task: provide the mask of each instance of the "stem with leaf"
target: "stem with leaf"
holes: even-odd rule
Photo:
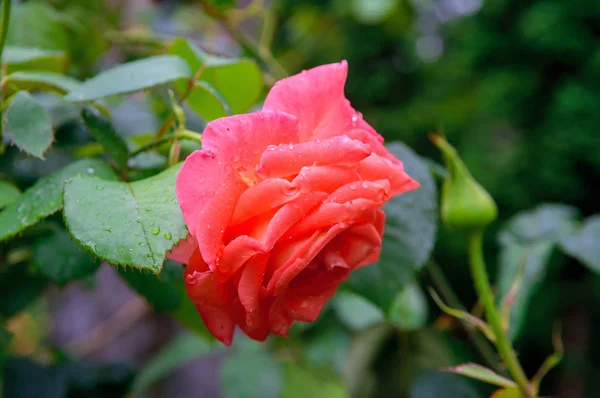
[[[512,377],[519,387],[524,397],[529,398],[533,398],[535,394],[518,360],[512,345],[504,331],[500,315],[495,303],[494,296],[489,281],[483,256],[483,230],[479,229],[468,234],[468,253],[472,276],[474,280],[476,290],[485,310],[487,320],[496,338],[495,344],[502,359]]]
[[[430,261],[427,265],[427,269],[437,292],[441,295],[445,302],[452,307],[462,311],[467,311],[465,309],[440,268],[434,261]],[[498,367],[499,359],[496,353],[482,335],[466,322],[462,321],[465,330],[469,336],[472,343],[479,353],[484,361],[492,368],[499,371]]]
[[[146,144],[141,146],[132,152],[130,153],[129,157],[132,158],[145,151],[156,147],[164,143],[171,142],[175,140],[184,139],[201,142],[201,134],[199,133],[184,129],[180,129],[170,134],[165,135]]]

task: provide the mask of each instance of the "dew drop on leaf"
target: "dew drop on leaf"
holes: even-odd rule
[[[155,227],[152,230],[152,232],[154,235],[158,235],[160,233],[160,229],[159,227]]]
[[[172,238],[172,234],[167,232],[167,233],[164,234],[164,238],[168,240],[171,240]]]

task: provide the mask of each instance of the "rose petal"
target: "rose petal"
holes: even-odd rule
[[[213,307],[205,305],[196,305],[197,310],[204,322],[206,327],[213,336],[227,346],[231,345],[235,328],[235,324],[232,312],[221,308]]]
[[[342,166],[306,166],[301,168],[299,173],[292,182],[293,186],[299,187],[302,192],[320,191],[321,192],[332,192],[339,187],[346,184],[360,179],[360,176],[354,168]]]
[[[401,161],[388,151],[383,144],[383,138],[371,128],[371,130],[369,131],[365,129],[352,129],[345,132],[350,138],[355,139],[368,144],[372,151],[374,153],[389,160],[394,164],[401,164]]]
[[[276,83],[270,91],[265,100],[263,110],[282,111],[297,116],[301,141],[305,141],[313,137],[320,124],[326,123],[329,118],[338,119],[340,104],[345,101],[344,92],[344,87],[347,75],[347,64],[345,60],[340,63],[323,65],[282,80]]]
[[[289,333],[289,330],[294,320],[291,316],[288,311],[284,306],[285,302],[285,296],[280,296],[275,299],[270,309],[268,318],[269,320],[269,327],[272,333],[287,337]]]
[[[279,295],[283,293],[291,281],[303,270],[304,270],[323,248],[328,243],[339,234],[343,231],[348,228],[348,224],[340,223],[333,226],[326,232],[321,233],[303,256],[296,259],[291,265],[281,267],[275,271],[267,287],[267,293],[272,294]]]
[[[382,242],[382,238],[373,224],[363,224],[353,226],[330,242],[323,251],[332,251],[341,255],[348,266],[353,269],[363,264],[366,259],[371,259],[374,253],[379,253]]]
[[[290,240],[284,240],[276,245],[271,252],[271,255],[265,280],[268,289],[272,290],[277,282],[273,280],[276,276],[278,279],[285,269],[290,266],[299,258],[306,255],[322,233],[319,229],[298,239]]]
[[[248,261],[242,272],[242,275],[238,287],[238,291],[239,299],[246,312],[246,324],[249,329],[253,329],[258,321],[260,321],[259,315],[261,295],[265,292],[262,284],[269,257],[268,255],[257,254]]]
[[[334,286],[327,289],[322,290],[320,294],[312,296],[290,295],[284,302],[284,306],[293,319],[304,322],[312,322],[316,321],[326,303],[335,293],[340,282],[336,282]],[[339,279],[345,279],[350,271],[346,271],[344,275]],[[319,285],[322,280],[318,280]]]
[[[352,201],[356,199],[366,199],[371,200],[377,203],[384,203],[390,196],[389,192],[390,188],[390,183],[386,180],[380,180],[376,181],[359,181],[350,183],[340,187],[325,199],[325,203],[331,202],[338,203],[343,203]]]
[[[264,240],[264,244],[267,248],[271,249],[274,245],[292,226],[305,217],[307,213],[313,209],[323,201],[328,195],[323,192],[311,192],[301,196],[295,200],[286,204],[279,209],[272,218],[269,223]]]
[[[357,170],[363,179],[372,181],[376,180],[387,179],[390,183],[391,197],[417,188],[421,185],[405,173],[405,172],[402,164],[394,164],[387,159],[374,153],[360,161]]]
[[[176,193],[187,225],[191,234],[196,237],[200,251],[207,264],[214,267],[222,245],[221,240],[225,229],[230,221],[236,201],[244,189],[245,185],[231,167],[217,159],[214,153],[202,150],[193,152],[185,161],[178,174],[176,185]]]
[[[378,209],[381,203],[366,199],[359,198],[342,204],[338,203],[324,203],[314,212],[296,224],[288,233],[291,236],[300,235],[309,231],[317,230],[323,228],[328,227],[334,224],[344,222],[367,222],[374,218],[373,212]]]
[[[209,270],[207,266],[197,249],[191,257],[184,274],[187,294],[194,303],[208,330],[218,339],[227,345],[231,344],[235,325],[231,310],[232,292],[228,285],[221,283],[213,272]]]
[[[247,114],[236,115],[215,120],[208,124],[202,135],[202,143],[203,149],[212,151],[223,161],[232,165],[242,176],[249,186],[258,182],[254,169],[265,149],[270,145],[295,143],[299,141],[297,121],[294,116],[281,112],[256,112]]]
[[[265,341],[270,332],[269,323],[269,312],[270,306],[267,301],[263,300],[259,303],[260,308],[257,314],[258,318],[251,326],[246,323],[247,319],[247,314],[239,299],[235,299],[233,305],[233,313],[235,321],[244,332],[247,335],[252,339],[258,341]]]
[[[260,182],[244,191],[237,202],[232,220],[230,225],[236,225],[253,217],[269,211],[290,201],[296,198],[300,193],[299,189],[287,180],[280,178],[272,178]]]
[[[225,246],[220,259],[217,271],[221,280],[226,280],[234,273],[248,260],[256,254],[265,252],[268,250],[262,244],[255,239],[246,235],[243,235],[236,238]]]
[[[175,245],[173,247],[170,252],[167,252],[167,258],[184,264],[188,263],[190,258],[198,247],[198,244],[196,240],[192,235],[188,234],[187,238],[181,240]]]
[[[323,140],[306,142],[298,144],[282,145],[270,147],[264,152],[260,159],[260,164],[257,170],[259,174],[268,178],[291,176],[299,173],[302,167],[316,165],[352,165],[369,156],[370,152],[369,146],[357,140],[353,140],[346,136],[339,136]]]

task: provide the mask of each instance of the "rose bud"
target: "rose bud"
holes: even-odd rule
[[[454,148],[441,136],[432,133],[429,138],[439,148],[442,153],[448,173],[443,182],[441,204],[441,218],[446,227],[458,230],[473,231],[483,228],[495,220],[497,216],[497,208],[493,199],[485,189],[474,179]]]

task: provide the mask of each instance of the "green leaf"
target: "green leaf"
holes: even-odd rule
[[[548,262],[553,249],[561,237],[570,232],[573,228],[578,211],[570,206],[551,204],[544,204],[530,211],[517,214],[501,231],[498,236],[500,247],[500,253],[497,280],[497,286],[499,302],[503,302],[520,271],[522,271],[523,278],[511,308],[509,326],[509,334],[514,340],[521,334],[528,309],[530,300],[539,289],[546,275]]]
[[[195,82],[187,97],[186,102],[191,109],[200,115],[207,121],[209,121],[230,115],[231,111],[226,101],[215,88],[205,81]],[[180,85],[177,85],[179,94],[183,91],[180,87]]]
[[[585,265],[593,272],[600,273],[600,215],[595,215],[586,219],[581,227],[580,227],[573,233],[564,237],[560,242],[560,246],[564,252],[573,257]]]
[[[334,296],[333,305],[340,320],[350,329],[354,331],[359,331],[378,323],[384,321],[384,315],[380,308],[377,307],[363,297],[351,292],[341,291]]]
[[[21,197],[21,191],[16,187],[12,184],[6,181],[0,181],[0,210],[9,204]]]
[[[98,142],[105,148],[106,152],[112,156],[122,168],[126,168],[129,155],[129,153],[127,145],[123,139],[118,135],[109,119],[101,115],[91,108],[84,108],[82,112],[82,116],[85,123],[91,133]]]
[[[410,398],[445,398],[449,397],[472,398],[483,398],[471,385],[468,381],[459,376],[432,370],[425,370],[419,374],[410,391]]]
[[[188,79],[193,77],[189,67],[183,59],[172,55],[164,55],[151,57],[123,64],[102,72],[92,78],[85,81],[76,89],[70,92],[65,99],[78,102],[89,101],[109,96],[129,93],[138,91],[181,79]]]
[[[250,107],[256,103],[262,92],[264,83],[260,68],[252,61],[248,59],[232,59],[214,56],[207,53],[197,47],[189,41],[183,38],[177,38],[172,42],[169,52],[185,59],[194,74],[200,71],[198,80],[207,83],[217,91],[234,114],[246,112]],[[193,107],[195,101],[188,104]]]
[[[76,89],[79,86],[80,82],[74,78],[53,72],[35,71],[20,71],[9,74],[4,80],[6,87],[5,95],[10,95],[14,92],[19,90],[34,91],[40,90],[47,91],[54,91],[63,94]]]
[[[38,48],[23,47],[17,46],[7,46],[4,50],[2,58],[2,64],[8,66],[8,72],[13,73],[14,71],[29,70],[56,72],[62,71],[66,69],[66,64],[67,60],[66,55],[63,51],[50,50],[46,50]]]
[[[220,384],[225,397],[230,398],[276,398],[280,396],[283,382],[283,373],[280,365],[273,358],[263,351],[257,350],[244,351],[237,352],[225,358],[221,366],[221,371]]]
[[[507,388],[511,388],[516,387],[516,383],[511,380],[498,374],[491,370],[475,363],[467,363],[450,367],[442,370],[464,376],[497,386]]]
[[[394,326],[407,331],[419,329],[425,325],[428,317],[428,307],[426,298],[420,286],[414,281],[402,287],[394,300],[388,314],[389,320]]]
[[[283,398],[302,398],[306,397],[317,398],[344,398],[348,396],[341,381],[330,369],[319,367],[310,367],[304,364],[288,362],[283,365],[284,377],[284,387],[280,397]]]
[[[19,3],[14,9],[11,18],[7,39],[7,44],[55,50],[60,50],[68,48],[69,39],[66,30],[60,21],[57,13],[50,5],[43,2],[27,2],[25,3]]]
[[[389,150],[403,162],[407,173],[422,185],[419,189],[392,198],[383,208],[387,216],[382,251],[379,261],[353,272],[348,279],[348,284],[351,289],[367,298],[387,313],[399,290],[412,281],[414,273],[422,268],[429,257],[434,245],[438,218],[436,185],[427,164],[407,146],[399,142],[395,142],[387,146]]]
[[[41,105],[28,93],[24,91],[19,91],[13,98],[6,110],[6,136],[12,143],[22,150],[36,157],[43,159],[43,154],[50,146],[53,139],[52,124],[51,117]]]
[[[117,178],[112,169],[101,161],[89,159],[82,160],[72,163],[49,176],[39,179],[33,186],[26,190],[21,198],[7,206],[0,214],[0,241],[10,237],[61,209],[63,205],[62,194],[64,182],[68,179],[79,174],[92,175],[102,178],[113,180]]]
[[[17,264],[0,271],[0,316],[8,318],[16,314],[24,309],[34,300],[41,295],[46,284],[46,280],[37,275],[32,274],[28,268],[23,264]]]
[[[90,177],[75,177],[65,184],[64,195],[65,208],[64,212],[65,222],[69,232],[76,242],[90,252],[114,265],[122,265],[150,271],[156,274],[160,273],[166,252],[172,248],[173,244],[186,237],[187,231],[175,193],[175,181],[180,165],[176,165],[155,176],[131,183],[108,181]]]
[[[43,275],[60,285],[64,285],[72,280],[82,279],[93,273],[98,269],[100,262],[94,262],[93,257],[86,253],[73,242],[71,240],[67,232],[61,229],[56,229],[51,235],[41,237],[35,240],[32,247],[32,258],[34,263]]]
[[[130,392],[134,394],[145,390],[159,380],[167,376],[175,370],[183,366],[191,360],[214,350],[213,346],[205,340],[201,339],[194,335],[184,334],[173,340],[165,346],[155,355],[145,363],[134,380]]]

